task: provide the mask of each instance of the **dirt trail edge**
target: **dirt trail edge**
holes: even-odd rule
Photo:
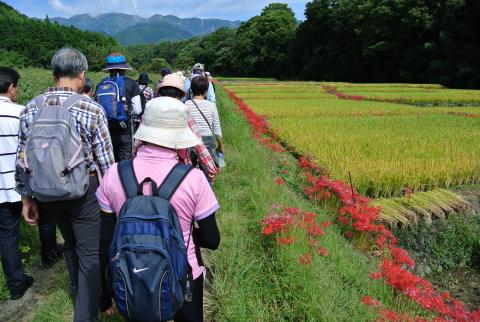
[[[32,314],[41,302],[41,300],[45,295],[45,290],[49,288],[54,277],[59,275],[66,269],[64,266],[64,260],[57,264],[52,269],[45,269],[41,267],[36,267],[31,273],[34,279],[34,284],[25,294],[20,300],[14,300],[16,301],[9,300],[0,303],[0,321],[5,322],[10,321],[14,322],[25,321],[31,321],[34,314]]]

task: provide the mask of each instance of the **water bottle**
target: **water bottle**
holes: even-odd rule
[[[223,152],[221,151],[217,151],[217,158],[219,166],[222,168],[226,166],[226,161],[225,163]]]

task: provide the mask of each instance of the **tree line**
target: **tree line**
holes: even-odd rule
[[[137,68],[148,69],[164,62],[179,68],[186,68],[197,61],[205,63],[210,71],[218,75],[276,77],[282,79],[369,82],[398,82],[439,83],[451,87],[480,88],[480,18],[480,0],[314,0],[306,4],[304,21],[298,24],[291,9],[285,4],[271,3],[258,15],[245,22],[236,30],[223,28],[207,36],[174,43],[170,42],[152,45],[129,46],[128,51]]]
[[[0,1],[0,62],[15,62],[15,65],[47,66],[54,51],[68,43],[85,52],[93,70],[101,69],[107,54],[115,50],[124,51],[133,67],[142,71],[158,72],[163,66],[186,70],[196,62],[203,62],[214,75],[261,77],[275,77],[280,79],[364,82],[396,82],[439,83],[450,87],[471,88],[480,88],[480,18],[480,0],[313,0],[306,5],[304,22],[298,23],[293,12],[286,4],[273,3],[265,7],[260,14],[243,23],[236,29],[223,28],[203,37],[196,37],[184,41],[122,47],[111,37],[62,26],[52,22],[29,19]]]
[[[45,20],[33,19],[21,14],[11,7],[0,1],[0,64],[6,66],[19,67],[23,66],[44,67],[48,67],[54,53],[60,48],[66,46],[74,47],[80,50],[87,56],[90,69],[95,70],[100,70],[104,65],[105,57],[111,52],[119,49],[116,40],[98,33],[83,31],[73,27],[62,26],[57,23],[53,23],[49,21],[48,16]]]

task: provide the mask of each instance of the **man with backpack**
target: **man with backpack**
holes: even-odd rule
[[[95,97],[97,101],[104,109],[108,119],[108,123],[111,136],[115,159],[117,161],[130,159],[132,154],[134,127],[133,119],[142,113],[141,95],[139,87],[136,81],[130,78],[125,76],[126,71],[132,69],[127,63],[125,57],[119,53],[112,53],[106,59],[106,65],[104,70],[109,72],[110,76],[103,79],[97,86]]]
[[[187,94],[184,99],[184,102],[193,98],[191,88],[191,82],[193,78],[200,76],[205,76],[205,70],[203,64],[199,63],[197,63],[193,66],[192,71],[192,73],[191,77],[187,78],[185,81],[184,85],[185,93],[188,93]],[[212,83],[210,81],[206,97],[207,100],[215,104],[216,102],[215,91]]]
[[[0,195],[0,255],[10,294],[12,300],[20,299],[28,288],[32,285],[33,279],[24,273],[19,247],[19,228],[22,209],[21,197],[15,190],[15,171],[16,157],[18,145],[19,119],[24,107],[15,103],[18,93],[18,83],[21,76],[13,69],[5,67],[0,67]],[[56,232],[56,226],[52,218],[43,211],[38,222],[38,227],[41,246],[41,263],[43,267],[50,268],[61,258],[63,250],[57,245]]]
[[[200,144],[200,139],[189,127],[189,109],[176,98],[164,96],[148,102],[140,127],[134,136],[141,144],[134,159],[114,164],[107,172],[96,194],[103,212],[118,214],[118,222],[110,251],[110,265],[116,302],[118,310],[128,321],[203,321],[203,275],[204,271],[199,248],[217,249],[220,239],[215,214],[219,206],[211,187],[201,171],[179,162],[179,151]],[[198,229],[193,225],[194,221],[198,223]]]
[[[27,223],[33,225],[37,223],[39,206],[55,219],[64,239],[64,254],[70,279],[71,291],[75,307],[74,321],[94,321],[97,315],[100,291],[99,247],[100,239],[100,209],[95,196],[95,192],[99,184],[99,174],[104,172],[114,163],[113,152],[105,113],[100,105],[81,94],[85,81],[85,76],[88,66],[85,56],[74,48],[62,48],[54,54],[51,64],[56,85],[28,103],[20,118],[19,146],[17,156],[16,189],[22,196],[23,209],[22,214]]]

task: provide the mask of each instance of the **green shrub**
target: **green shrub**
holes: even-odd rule
[[[393,233],[397,236],[399,245],[408,250],[415,260],[417,264],[416,271],[422,275],[426,275],[433,271],[441,271],[445,269],[452,269],[473,264],[474,258],[473,254],[478,251],[480,238],[478,233],[480,230],[480,216],[476,215],[468,216],[458,214],[450,216],[447,220],[437,220],[430,224],[422,222],[417,225],[406,228],[397,228]]]

